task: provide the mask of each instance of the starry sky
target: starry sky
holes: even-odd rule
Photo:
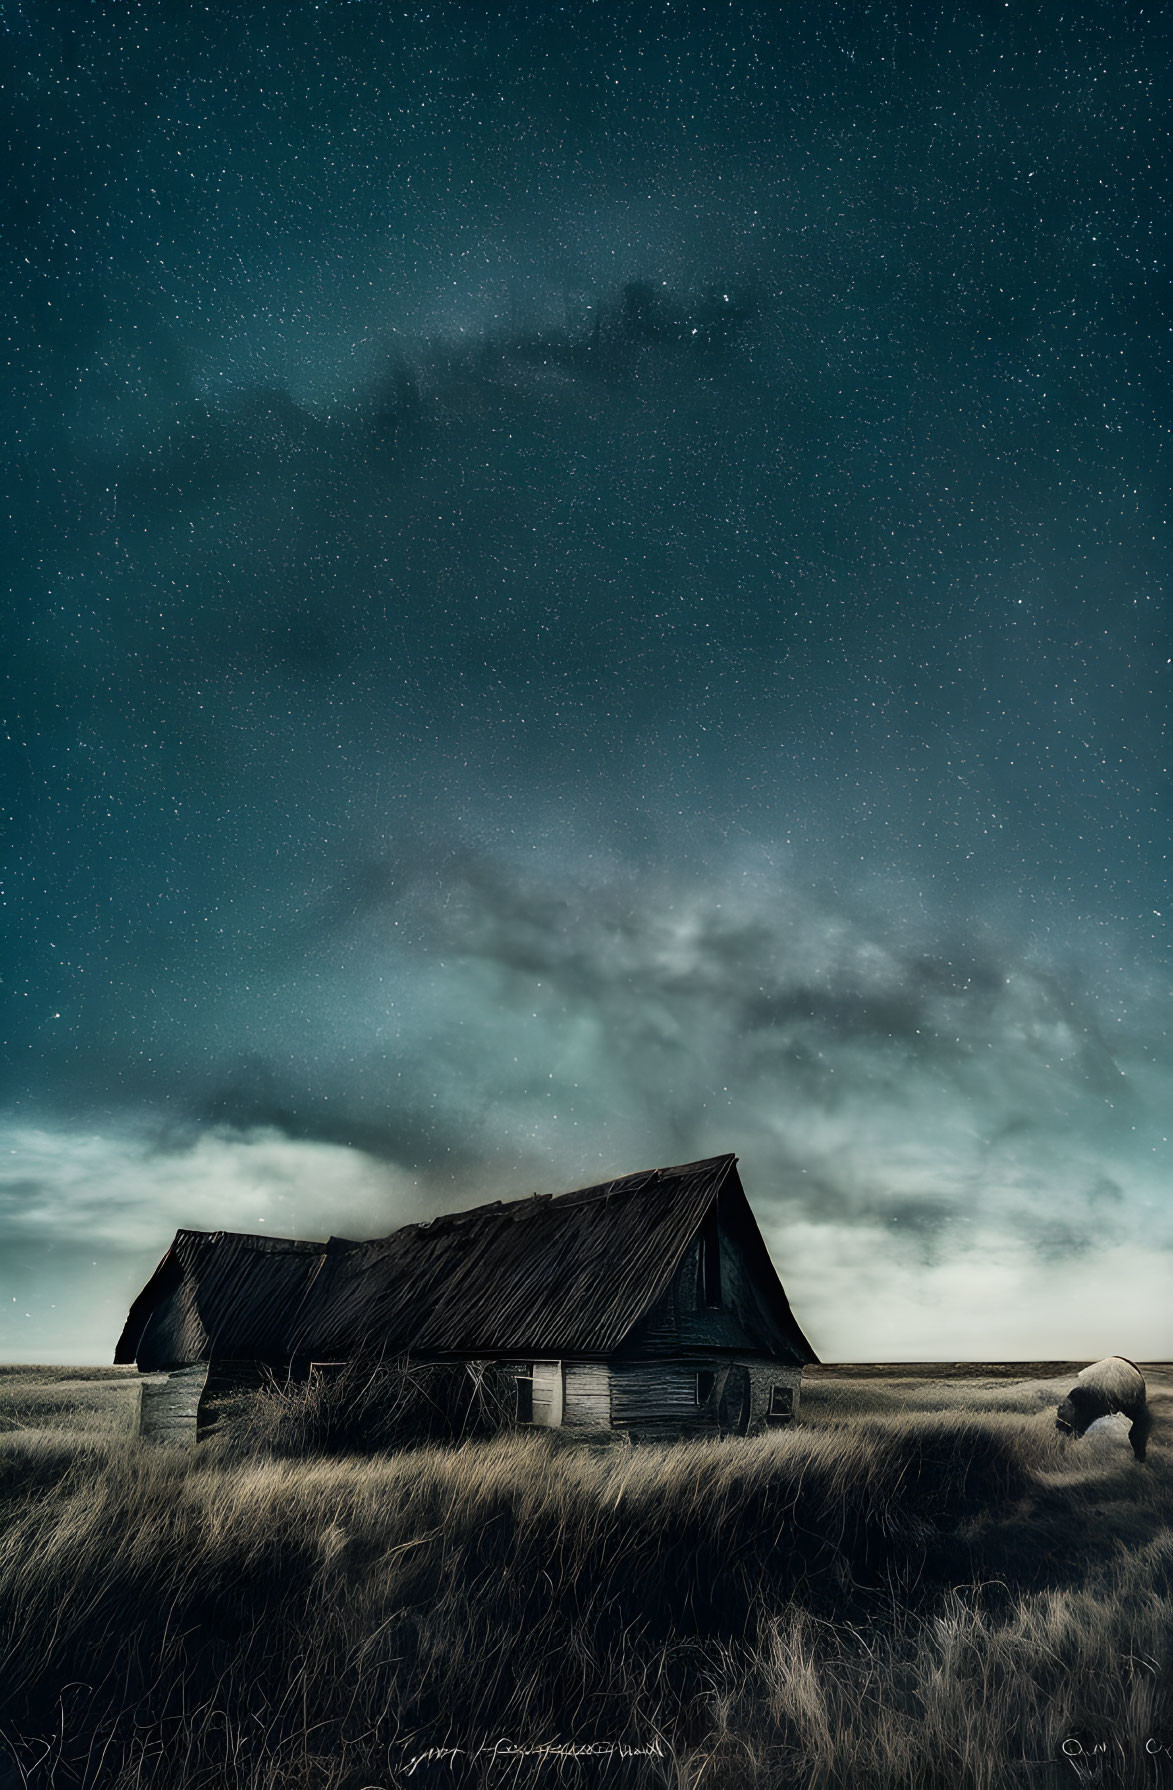
[[[0,1090],[0,1360],[108,1361],[128,1303],[179,1226],[370,1236],[438,1211],[731,1150],[799,1319],[826,1360],[1173,1354],[1167,847],[1169,302],[1159,150],[1170,90],[1168,12],[1149,3],[668,3],[151,5],[11,2],[2,9],[5,182],[3,967]]]

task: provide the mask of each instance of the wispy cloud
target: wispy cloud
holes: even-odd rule
[[[789,1290],[828,1353],[921,1354],[1008,1353],[1074,1352],[1099,1321],[1065,1301],[1065,1288],[1095,1289],[1148,1337],[1161,1308],[1144,1309],[1153,1275],[1128,1263],[1168,1263],[1173,1241],[1162,1178],[1169,1145],[1160,1128],[1160,1039],[1143,1009],[1116,1009],[1109,1039],[1103,997],[985,930],[950,934],[826,897],[762,869],[695,865],[687,877],[577,861],[541,870],[463,849],[416,875],[344,871],[318,904],[305,1048],[291,1051],[283,987],[285,952],[251,971],[249,1002],[216,1019],[220,1068],[193,1081],[189,1056],[155,1038],[164,1105],[116,1108],[83,1132],[74,1119],[5,1125],[0,1217],[15,1242],[83,1237],[145,1273],[177,1224],[303,1234],[376,1234],[424,1213],[539,1187],[554,1191],[627,1170],[733,1148]],[[247,1036],[249,1049],[229,1057],[231,1038]]]
[[[254,1128],[244,1132],[211,1129],[190,1135],[186,1141],[162,1138],[143,1127],[109,1126],[100,1132],[59,1125],[49,1129],[8,1122],[0,1126],[0,1222],[11,1239],[80,1235],[100,1248],[160,1253],[175,1228],[231,1229],[308,1236],[386,1230],[422,1214],[429,1200],[419,1178],[355,1149],[288,1136],[274,1129]]]

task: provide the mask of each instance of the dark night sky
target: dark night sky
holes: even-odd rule
[[[108,1359],[129,1298],[179,1225],[370,1235],[436,1210],[732,1149],[801,1322],[826,1358],[1173,1353],[1167,846],[1169,304],[1160,151],[1169,87],[1168,11],[1131,4],[390,6],[120,4],[4,7],[6,330],[3,1081],[0,1090],[0,1359]]]

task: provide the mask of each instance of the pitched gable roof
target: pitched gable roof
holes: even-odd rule
[[[666,1287],[713,1200],[724,1190],[740,1203],[757,1238],[776,1321],[799,1361],[815,1357],[795,1322],[742,1192],[733,1154],[692,1163],[646,1171],[567,1193],[485,1205],[402,1228],[370,1243],[300,1243],[290,1240],[182,1231],[131,1311],[115,1359],[162,1366],[206,1354],[280,1360],[299,1357],[340,1358],[370,1346],[391,1352],[607,1354],[614,1350]]]
[[[115,1353],[115,1363],[137,1361],[141,1368],[172,1367],[209,1356],[277,1362],[291,1359],[290,1335],[308,1290],[329,1258],[358,1247],[347,1240],[331,1238],[327,1243],[218,1231],[210,1233],[181,1228],[148,1283],[133,1302]]]

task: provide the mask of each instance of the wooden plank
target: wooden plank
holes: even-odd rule
[[[746,1430],[750,1433],[774,1426],[781,1420],[769,1418],[772,1390],[776,1385],[790,1391],[794,1421],[798,1414],[802,1369],[789,1364],[748,1360],[732,1361],[727,1357],[707,1364],[713,1378],[711,1395],[701,1404],[697,1404],[697,1371],[707,1366],[701,1359],[670,1362],[652,1358],[644,1362],[613,1361],[611,1365],[611,1409],[613,1426],[647,1434],[715,1433],[720,1427],[721,1398],[729,1372],[735,1370],[748,1375],[749,1399]]]
[[[610,1372],[606,1363],[565,1363],[564,1368],[564,1393],[563,1424],[566,1428],[605,1430],[611,1426]]]
[[[197,1439],[198,1408],[208,1372],[207,1362],[163,1374],[143,1379],[141,1390],[139,1435],[146,1442],[194,1446]]]
[[[664,1433],[704,1432],[713,1428],[715,1420],[708,1406],[698,1406],[696,1397],[697,1367],[690,1363],[650,1360],[642,1363],[633,1362],[613,1363],[611,1371],[611,1418],[613,1427]]]

